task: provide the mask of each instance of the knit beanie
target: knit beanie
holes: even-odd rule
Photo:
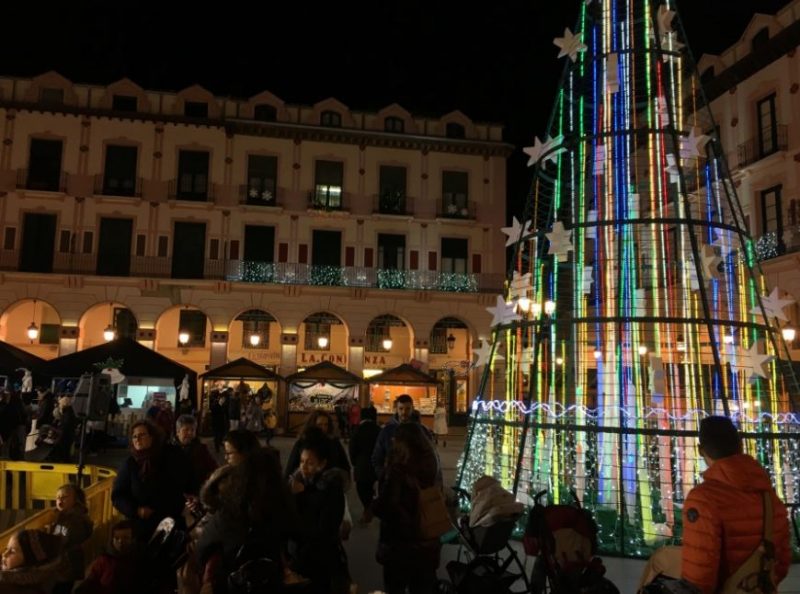
[[[37,530],[21,530],[17,535],[17,539],[20,545],[25,560],[25,564],[30,566],[41,565],[57,558],[61,551],[62,545],[62,537],[50,534]]]

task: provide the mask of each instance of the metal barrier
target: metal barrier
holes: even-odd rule
[[[77,483],[77,466],[70,464],[45,464],[26,462],[0,461],[0,514],[7,520],[17,515],[14,524],[0,532],[0,550],[4,550],[10,537],[22,529],[43,529],[54,521],[57,513],[54,508],[56,491],[62,484]],[[86,495],[89,516],[94,524],[93,536],[84,544],[87,563],[97,557],[107,544],[110,526],[120,517],[111,504],[111,492],[116,471],[104,467],[86,465],[81,483]]]

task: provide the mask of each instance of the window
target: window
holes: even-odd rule
[[[249,349],[269,349],[270,327],[270,323],[276,320],[269,314],[261,310],[248,310],[235,319],[242,322],[242,348]],[[259,337],[258,343],[254,346],[249,338],[254,335]]]
[[[465,129],[463,125],[456,123],[451,122],[446,124],[445,135],[449,138],[461,139],[465,138]]]
[[[123,308],[115,307],[113,312],[114,326],[118,338],[126,338],[135,339],[137,334],[138,326],[137,320],[131,310],[127,308]]]
[[[59,253],[70,253],[71,234],[70,230],[61,230],[59,238]]]
[[[322,111],[320,118],[320,123],[322,126],[333,127],[341,127],[342,123],[342,119],[341,115],[337,112],[333,111]]]
[[[323,323],[305,322],[305,337],[304,346],[305,350],[329,351],[331,342],[330,338],[331,334],[331,327],[329,323]],[[324,347],[320,346],[319,341],[319,337],[326,337],[328,340]]]
[[[769,27],[764,27],[757,32],[752,38],[751,43],[751,50],[754,52],[767,46],[770,38],[769,33]]]
[[[467,273],[468,248],[468,240],[455,238],[442,238],[441,243],[441,271],[445,273]]]
[[[6,227],[4,234],[4,238],[3,249],[8,250],[15,250],[16,228],[12,227]]]
[[[38,340],[39,344],[43,344],[58,345],[60,337],[60,324],[50,324],[42,323],[40,326],[40,332]]]
[[[61,176],[62,140],[47,140],[35,138],[31,139],[26,188],[32,190],[52,191],[56,192],[62,190]]]
[[[404,133],[404,125],[405,123],[403,119],[396,117],[387,117],[384,121],[384,128],[386,132],[397,133]]]
[[[760,157],[768,156],[778,150],[777,126],[776,115],[776,95],[773,94],[758,102],[757,106],[758,128],[758,146]]]
[[[331,161],[319,160],[315,162],[315,188],[312,200],[312,207],[316,208],[335,209],[342,209],[343,181],[343,163]]]
[[[761,219],[761,224],[760,235],[765,235],[769,233],[775,233],[779,244],[782,240],[783,228],[781,196],[782,190],[782,186],[776,186],[765,190],[760,193]]]
[[[387,166],[381,166],[379,172],[379,212],[389,214],[404,214],[406,211],[406,181],[407,173],[405,167]]]
[[[341,237],[342,233],[340,231],[318,230],[314,230],[312,236],[312,264],[318,266],[341,267]]]
[[[384,348],[383,341],[387,339],[392,339],[391,331],[392,327],[404,327],[404,323],[394,316],[390,315],[382,315],[372,320],[368,326],[366,333],[366,338],[365,351],[372,352],[391,352],[391,348]]]
[[[246,191],[247,193],[246,200],[248,204],[275,204],[276,191],[277,157],[257,155],[249,155],[248,160],[248,168],[247,177],[248,181]]]
[[[93,231],[85,231],[83,234],[83,247],[82,252],[86,254],[92,253],[93,249]]]
[[[178,185],[176,195],[179,199],[204,201],[207,199],[208,183],[209,153],[204,151],[189,151],[183,150],[179,152],[178,177]]]
[[[254,107],[254,119],[259,121],[268,122],[275,122],[277,119],[277,111],[275,107],[271,105],[267,104],[259,104]]]
[[[135,251],[135,255],[138,257],[144,257],[146,250],[146,235],[142,234],[136,234]]]
[[[41,88],[39,98],[41,103],[50,106],[60,106],[64,104],[64,90],[56,88]]]
[[[405,236],[401,235],[387,234],[378,234],[378,268],[384,270],[390,269],[401,270],[405,269]]]
[[[157,244],[157,257],[164,258],[168,257],[168,236],[159,236]]]
[[[133,96],[114,94],[112,97],[112,110],[123,112],[136,112],[138,108],[138,101],[137,97]]]
[[[184,114],[186,117],[201,118],[208,118],[208,104],[205,102],[185,101],[184,106]]]
[[[429,354],[447,354],[448,352],[447,338],[448,334],[448,329],[445,327],[438,326],[433,328],[430,335],[429,348]]]
[[[201,348],[205,346],[207,316],[201,311],[195,310],[181,309],[180,315],[178,332],[187,332],[189,335],[189,340],[186,345],[182,345],[178,341],[178,347],[197,347]]]
[[[468,201],[468,174],[464,172],[443,171],[442,176],[442,183],[443,213],[445,216],[456,217],[469,216]]]
[[[106,155],[102,191],[103,195],[118,196],[137,196],[137,147],[109,145],[106,148]]]

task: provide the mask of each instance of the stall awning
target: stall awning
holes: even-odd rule
[[[0,373],[15,378],[16,370],[22,368],[30,370],[34,377],[34,384],[38,385],[42,378],[51,376],[46,370],[47,361],[25,351],[6,342],[0,341]]]
[[[277,380],[283,380],[282,376],[279,375],[269,369],[246,358],[239,358],[235,360],[210,370],[200,375],[200,379],[229,379],[233,378],[250,379]]]
[[[138,377],[173,378],[179,384],[185,375],[189,375],[190,386],[194,385],[197,372],[129,338],[120,338],[106,343],[54,359],[46,363],[46,372],[53,377],[78,377],[84,373],[93,373],[101,371],[97,365],[112,359],[118,361],[122,360],[120,371],[124,376]]]
[[[387,370],[380,374],[371,377],[366,381],[370,384],[401,385],[438,385],[439,382],[433,377],[408,364],[401,364],[400,366]]]
[[[305,381],[313,380],[346,383],[358,384],[363,381],[360,377],[328,361],[324,361],[302,371],[286,377],[286,382]]]

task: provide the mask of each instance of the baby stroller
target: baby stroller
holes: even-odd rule
[[[524,565],[509,541],[513,532],[524,512],[524,506],[514,500],[513,495],[501,487],[498,481],[485,475],[474,484],[472,497],[463,489],[453,488],[460,500],[473,503],[469,516],[461,516],[455,524],[461,546],[457,560],[449,562],[446,568],[456,594],[509,594],[515,591],[511,588],[521,579],[526,593],[530,588]],[[466,553],[465,560],[461,561],[462,552]]]
[[[530,581],[532,594],[619,594],[619,590],[604,576],[605,570],[601,559],[595,556],[597,548],[597,526],[590,514],[582,508],[576,494],[572,493],[575,502],[570,505],[545,505],[541,503],[548,493],[545,489],[535,496],[535,505],[530,513],[523,541],[526,553],[537,557]]]

